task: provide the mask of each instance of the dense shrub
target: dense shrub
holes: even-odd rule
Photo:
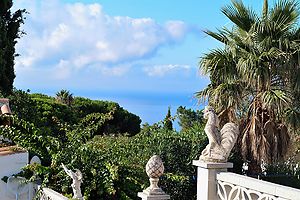
[[[145,171],[145,166],[150,157],[156,154],[162,158],[165,166],[165,173],[160,182],[160,186],[175,200],[185,200],[196,199],[196,169],[192,164],[192,159],[197,159],[207,142],[206,136],[203,132],[203,121],[198,112],[195,116],[193,111],[180,108],[180,122],[193,120],[195,125],[191,129],[186,128],[178,132],[174,130],[163,128],[163,121],[150,126],[145,124],[140,132],[140,118],[125,110],[116,103],[107,101],[96,101],[76,96],[70,106],[59,102],[55,98],[40,94],[31,94],[21,91],[16,91],[10,98],[11,105],[14,115],[10,117],[13,125],[9,127],[0,127],[0,134],[28,150],[31,156],[38,155],[42,160],[42,166],[36,165],[27,167],[23,173],[28,179],[32,175],[39,175],[42,179],[44,185],[64,194],[70,196],[72,192],[70,187],[71,181],[61,167],[62,162],[70,169],[80,169],[84,178],[82,190],[87,200],[102,199],[110,200],[117,199],[137,199],[137,192],[141,191],[149,186],[149,181]]]
[[[260,178],[267,181],[283,185],[300,189],[300,180],[299,178],[300,174],[299,161],[296,161],[294,157],[291,157],[284,162],[283,162],[267,165],[265,166],[265,170],[263,173],[259,174],[259,178]]]
[[[82,185],[82,189],[86,199],[137,199],[137,192],[141,191],[150,185],[145,172],[145,166],[150,157],[155,154],[160,155],[165,164],[165,174],[161,179],[160,186],[175,199],[180,199],[187,200],[194,199],[196,194],[196,173],[195,168],[191,163],[193,159],[196,159],[206,143],[203,133],[180,133],[155,127],[149,126],[147,130],[140,133],[132,137],[122,136],[107,136],[93,135],[95,126],[80,127],[80,125],[72,126],[64,124],[60,124],[61,130],[65,132],[66,140],[62,141],[58,138],[50,136],[45,137],[42,131],[31,124],[14,117],[14,126],[10,128],[8,127],[2,127],[0,134],[1,134],[42,157],[43,161],[44,167],[28,167],[27,171],[34,170],[43,178],[44,182],[47,186],[65,194],[71,194],[71,181],[61,167],[61,163],[65,163],[69,169],[80,169],[84,177],[84,181]],[[97,126],[102,126],[107,120],[111,120],[112,115],[108,114],[102,114],[101,121]]]
[[[128,133],[129,135],[133,135],[137,134],[140,130],[140,127],[141,119],[137,116],[129,112],[121,107],[117,103],[109,101],[92,100],[85,98],[79,97],[75,97],[74,99],[73,106],[72,106],[79,119],[80,119],[89,114],[94,113],[107,113],[114,109],[115,109],[114,116],[114,117],[110,122],[110,123],[105,126],[103,132],[108,134],[113,133]]]
[[[114,110],[113,114],[113,118],[96,133],[100,135],[107,134],[122,134],[126,133],[129,135],[136,135],[140,130],[141,119],[136,115],[129,112],[121,107],[117,103],[108,101],[92,100],[80,97],[75,97],[71,107],[58,101],[53,97],[42,94],[30,94],[21,90],[14,90],[13,94],[9,96],[11,108],[14,114],[25,121],[33,123],[37,127],[48,133],[56,137],[60,137],[62,139],[65,137],[63,133],[59,131],[59,127],[57,125],[57,120],[61,123],[67,123],[71,125],[79,124],[83,120],[87,121],[86,117],[90,114],[97,113],[103,114],[108,113]]]

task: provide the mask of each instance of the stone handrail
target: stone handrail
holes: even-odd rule
[[[237,174],[228,172],[220,172],[216,174],[217,186],[217,195],[219,199],[224,200],[242,199],[259,200],[286,200],[290,199],[295,200],[300,200],[300,190],[297,189],[276,184]]]
[[[42,188],[41,191],[40,200],[68,200],[68,198],[57,192],[49,188]]]

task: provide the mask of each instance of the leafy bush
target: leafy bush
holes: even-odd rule
[[[92,100],[85,98],[80,97],[76,97],[74,98],[73,107],[73,108],[76,114],[77,112],[77,117],[80,119],[89,114],[94,113],[107,113],[114,109],[115,109],[114,116],[114,117],[110,122],[110,123],[105,126],[103,132],[108,134],[113,133],[127,133],[130,135],[134,135],[140,132],[140,127],[141,119],[137,116],[129,112],[121,107],[117,103],[108,101]]]
[[[300,170],[298,161],[294,160],[296,159],[292,157],[283,162],[267,165],[265,167],[265,172],[261,173],[259,177],[263,180],[283,185],[300,189],[300,180],[299,178],[300,174]]]
[[[141,191],[150,185],[145,172],[145,166],[150,157],[155,154],[160,155],[165,164],[165,174],[161,179],[160,186],[176,200],[178,199],[189,200],[195,198],[196,192],[196,169],[191,163],[193,159],[197,159],[199,153],[206,143],[203,133],[198,133],[190,134],[157,128],[148,127],[148,131],[142,132],[132,137],[122,136],[106,136],[94,135],[94,129],[103,125],[112,118],[112,114],[110,113],[101,115],[101,123],[96,126],[94,125],[84,127],[79,125],[58,124],[65,133],[66,139],[64,142],[57,138],[50,136],[45,137],[44,133],[34,125],[14,117],[14,127],[2,127],[0,134],[12,140],[18,144],[42,157],[44,166],[29,167],[25,170],[37,171],[43,179],[45,185],[65,194],[71,194],[71,188],[70,187],[71,181],[61,167],[61,163],[66,164],[69,169],[80,169],[84,178],[82,189],[86,199],[137,199],[137,192]]]
[[[70,169],[80,169],[84,178],[82,190],[86,199],[124,199],[133,200],[137,199],[137,192],[141,191],[149,186],[149,181],[145,171],[145,166],[150,157],[156,154],[162,158],[165,166],[165,173],[160,182],[160,186],[175,200],[179,199],[186,200],[194,199],[196,195],[196,169],[192,164],[192,160],[197,158],[207,142],[206,137],[201,128],[203,121],[199,118],[197,128],[181,130],[180,132],[163,128],[163,123],[157,123],[151,126],[145,124],[141,132],[139,125],[141,121],[139,117],[128,112],[116,103],[107,101],[95,101],[79,97],[75,97],[72,105],[68,106],[57,101],[52,97],[40,94],[31,94],[17,90],[11,98],[11,106],[15,115],[9,117],[13,123],[12,127],[4,126],[0,127],[0,134],[28,150],[31,155],[38,155],[42,160],[42,165],[27,166],[22,174],[33,181],[32,175],[39,175],[42,179],[44,185],[64,194],[69,197],[72,192],[70,187],[71,181],[61,167],[62,162]]]
[[[75,97],[71,107],[58,101],[53,97],[42,94],[30,94],[21,90],[14,90],[13,94],[8,97],[10,100],[10,105],[13,112],[16,115],[21,119],[34,124],[44,132],[56,137],[65,138],[64,133],[60,132],[56,122],[67,123],[71,125],[79,124],[88,115],[94,113],[98,113],[103,114],[108,113],[114,110],[113,117],[110,122],[104,125],[101,130],[99,130],[97,134],[122,134],[126,133],[129,135],[136,135],[140,130],[140,126],[141,120],[138,116],[131,113],[121,107],[117,103],[108,101],[92,100],[80,97]]]

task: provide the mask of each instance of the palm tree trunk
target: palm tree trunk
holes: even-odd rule
[[[253,160],[254,161],[251,161],[248,165],[248,170],[247,175],[257,175],[261,173],[262,172],[261,167],[258,163]]]

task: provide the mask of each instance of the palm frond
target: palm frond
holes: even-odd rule
[[[203,103],[207,101],[209,97],[212,97],[213,96],[214,88],[212,85],[213,84],[209,84],[208,86],[201,91],[195,93],[194,96],[199,99],[200,104],[201,102]]]
[[[290,108],[286,110],[285,116],[285,120],[291,127],[295,132],[297,130],[300,129],[300,111],[297,109]]]
[[[212,37],[220,42],[225,43],[229,42],[228,41],[228,39],[226,35],[226,32],[222,31],[224,30],[219,30],[218,28],[218,32],[209,31],[209,30],[204,31],[206,34]]]
[[[250,30],[252,25],[258,20],[258,18],[256,14],[251,8],[247,8],[243,3],[242,1],[238,0],[233,0],[231,5],[226,6],[221,9],[222,13],[226,15],[230,20],[240,28],[246,31],[248,31]]]
[[[264,91],[262,95],[262,98],[263,106],[268,108],[269,109],[274,109],[278,111],[278,113],[284,112],[285,108],[290,107],[291,102],[291,98],[290,97],[284,90],[278,89],[269,89],[271,90]]]
[[[260,57],[254,54],[248,54],[248,56],[242,57],[239,60],[237,66],[238,71],[240,75],[244,80],[248,82],[248,85],[251,85],[255,87],[259,90],[260,90],[264,88],[269,88],[271,81],[271,72],[269,66],[261,62]]]
[[[217,82],[223,82],[227,80],[232,80],[237,78],[237,71],[235,65],[235,63],[231,55],[228,51],[220,49],[215,49],[210,52],[202,57],[199,63],[199,67],[202,74],[207,75],[209,74],[212,79],[216,79],[216,77],[219,81]]]
[[[298,5],[298,4],[296,1],[292,0],[279,0],[275,5],[270,11],[270,21],[271,21],[275,22],[279,29],[285,29],[288,27],[295,25],[299,16]]]
[[[265,21],[268,17],[268,0],[264,0],[263,8],[262,12],[262,16]]]

